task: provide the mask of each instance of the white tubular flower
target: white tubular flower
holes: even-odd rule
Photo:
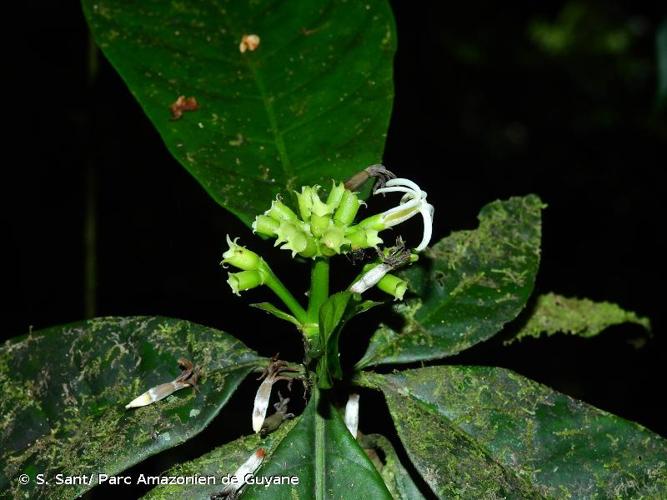
[[[141,407],[154,403],[163,399],[175,392],[184,388],[191,387],[197,388],[197,382],[200,375],[200,367],[195,365],[190,361],[184,358],[179,358],[178,363],[181,368],[182,372],[177,378],[170,382],[161,384],[151,388],[133,400],[124,407],[127,409]]]
[[[254,433],[260,433],[265,420],[273,385],[276,382],[282,380],[288,381],[288,388],[291,388],[291,382],[293,377],[286,375],[290,372],[296,372],[297,370],[288,366],[287,362],[280,360],[276,356],[266,368],[259,379],[264,379],[259,387],[255,397],[252,415],[252,425]]]
[[[430,241],[432,234],[434,207],[427,202],[427,193],[421,190],[418,185],[409,179],[401,178],[387,180],[385,186],[374,191],[374,194],[381,194],[399,192],[404,193],[398,206],[391,209],[381,214],[379,222],[383,229],[389,228],[401,223],[411,218],[418,213],[422,215],[424,226],[422,241],[415,249],[418,252],[424,250]]]
[[[385,263],[381,263],[363,274],[359,279],[350,286],[349,291],[353,293],[363,293],[374,286],[388,273],[393,270],[393,267]]]
[[[350,395],[346,404],[345,411],[344,421],[346,426],[356,440],[358,432],[359,414],[359,394],[354,393]]]
[[[253,431],[256,433],[260,432],[265,419],[268,407],[274,381],[271,377],[266,377],[260,385],[255,397],[252,416],[252,423]]]
[[[235,498],[239,491],[245,484],[248,480],[257,470],[262,463],[267,452],[262,448],[259,448],[256,452],[251,455],[235,472],[232,478],[222,491],[226,498]]]

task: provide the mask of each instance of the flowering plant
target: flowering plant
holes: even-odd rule
[[[251,234],[228,237],[222,261],[232,293],[246,298],[266,287],[281,303],[261,302],[253,306],[290,324],[290,331],[303,340],[303,351],[294,356],[251,349],[229,332],[183,320],[160,317],[103,317],[37,331],[11,340],[0,349],[0,490],[4,496],[58,498],[78,496],[99,484],[139,484],[150,498],[421,498],[664,497],[667,487],[667,442],[648,430],[502,368],[448,363],[448,359],[503,332],[507,342],[561,331],[590,338],[612,324],[630,322],[649,327],[648,321],[615,305],[547,294],[531,299],[540,259],[542,202],[535,194],[494,201],[481,208],[478,227],[433,238],[434,206],[416,183],[377,164],[361,169],[381,158],[391,109],[394,24],[387,1],[331,2],[324,8],[317,2],[183,2],[82,0],[94,37],[155,125],[170,151],[220,205],[232,212],[256,234],[289,252],[295,267],[309,265],[311,279],[305,303],[278,278],[287,270],[269,264],[275,258],[240,244]],[[206,428],[227,427],[235,434],[228,442],[152,476],[127,469],[200,434]],[[356,316],[373,308],[382,312],[368,336],[349,334]],[[332,294],[331,267],[355,269],[357,275]],[[404,223],[421,219],[422,234],[414,243],[403,231]],[[368,216],[379,194],[397,202],[392,208]],[[228,408],[231,398],[242,401],[244,391],[252,401],[235,416]],[[345,350],[342,340],[359,343],[363,354]],[[430,189],[432,202],[443,195]]]

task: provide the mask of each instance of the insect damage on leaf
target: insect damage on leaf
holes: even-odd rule
[[[241,53],[245,53],[247,51],[255,51],[259,47],[260,41],[260,37],[255,34],[250,34],[248,35],[243,35],[243,36],[239,45],[239,49]]]
[[[170,109],[173,120],[179,120],[182,116],[184,111],[194,111],[199,109],[199,105],[195,97],[186,97],[182,95],[177,98],[175,102],[170,105]]]

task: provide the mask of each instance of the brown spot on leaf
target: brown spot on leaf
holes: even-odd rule
[[[260,37],[255,34],[250,34],[248,35],[243,35],[241,41],[239,45],[239,49],[241,53],[245,53],[247,50],[252,51],[256,50],[260,43]]]
[[[170,105],[170,109],[172,116],[172,120],[177,120],[181,118],[184,111],[193,111],[199,109],[199,105],[195,97],[191,97],[179,96],[175,102]]]

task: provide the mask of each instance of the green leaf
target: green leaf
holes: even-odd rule
[[[634,323],[642,326],[650,332],[650,321],[646,318],[637,316],[635,313],[621,309],[618,305],[607,302],[594,302],[588,299],[569,298],[550,293],[538,297],[534,307],[526,322],[515,336],[503,344],[507,345],[526,337],[533,337],[538,338],[543,333],[550,336],[559,332],[582,337],[594,337],[610,326],[626,323]]]
[[[379,434],[369,434],[360,436],[359,441],[363,448],[368,452],[369,448],[373,452],[380,450],[384,456],[384,463],[378,459],[373,461],[379,470],[387,488],[395,500],[421,500],[425,498],[421,493],[400,460],[390,441],[386,437]]]
[[[0,495],[54,498],[74,497],[89,489],[92,485],[65,486],[55,484],[54,474],[76,475],[92,474],[95,482],[97,473],[116,474],[154,454],[182,443],[203,430],[222,408],[247,374],[267,361],[224,332],[185,321],[158,317],[100,318],[42,330],[7,342],[0,350],[0,465]],[[202,368],[198,393],[187,387],[162,400],[144,407],[126,410],[127,403],[154,386],[171,381],[180,374],[176,360],[183,356]],[[17,477],[24,473],[33,478],[27,486],[20,485]],[[35,474],[44,474],[49,485],[36,486]]]
[[[319,312],[319,319],[320,341],[323,347],[324,353],[317,366],[318,382],[318,386],[325,389],[333,387],[333,380],[342,378],[342,369],[340,365],[338,346],[340,334],[343,326],[350,299],[353,295],[349,292],[339,292],[329,297],[321,306]]]
[[[401,275],[409,281],[409,289],[419,296],[393,308],[404,320],[403,326],[397,329],[384,325],[372,336],[368,350],[356,367],[361,368],[372,365],[430,360],[453,355],[496,334],[507,322],[515,318],[525,305],[532,291],[539,263],[541,228],[541,210],[544,206],[536,195],[513,197],[506,201],[496,201],[485,206],[479,214],[479,227],[475,230],[454,232],[429,249],[419,265],[412,266]]]
[[[180,500],[184,498],[193,499],[209,500],[212,496],[221,492],[225,486],[222,482],[222,478],[233,475],[238,468],[242,464],[261,447],[267,452],[264,462],[271,461],[274,450],[296,424],[297,419],[285,421],[279,429],[265,438],[262,438],[257,434],[242,437],[224,445],[192,461],[177,465],[162,475],[166,478],[173,477],[181,477],[185,478],[197,476],[215,478],[204,484],[159,485],[152,489],[144,498],[153,500],[158,499],[165,500],[169,499]],[[271,488],[280,488],[284,486],[272,486]]]
[[[250,304],[250,306],[264,311],[278,318],[289,322],[295,325],[300,329],[302,326],[300,322],[296,318],[290,314],[286,313],[278,308],[272,304],[267,302],[263,302],[261,303],[256,303]]]
[[[282,485],[267,488],[258,485],[249,487],[243,498],[291,499],[296,498],[321,500],[327,498],[347,498],[392,499],[382,479],[369,459],[345,426],[339,414],[326,399],[326,395],[319,396],[316,388],[314,393],[300,420],[280,444],[269,461],[265,461],[257,473],[258,476],[298,476],[299,484],[295,486]]]
[[[664,498],[667,494],[667,441],[639,425],[607,413],[557,392],[505,369],[473,366],[444,366],[411,370],[385,375],[362,375],[367,385],[382,389],[400,438],[415,466],[436,494],[443,497],[489,498],[493,497],[610,498]]]
[[[133,93],[157,129],[171,153],[191,173],[217,202],[249,224],[279,192],[314,184],[330,185],[330,179],[343,179],[381,160],[393,99],[392,64],[396,42],[394,20],[386,0],[305,2],[301,1],[278,2],[267,0],[228,2],[214,0],[190,2],[82,0],[84,10],[97,43]],[[198,99],[199,109],[172,120],[169,107],[181,95]],[[239,45],[243,34],[257,34],[262,41],[255,51],[240,52]]]
[[[343,374],[340,362],[339,344],[341,333],[346,323],[355,316],[361,314],[382,303],[370,300],[360,300],[348,291],[337,293],[329,297],[325,303],[320,307],[319,319],[320,339],[323,346],[323,355],[317,366],[318,386],[326,390],[333,386],[333,380],[340,380]]]

